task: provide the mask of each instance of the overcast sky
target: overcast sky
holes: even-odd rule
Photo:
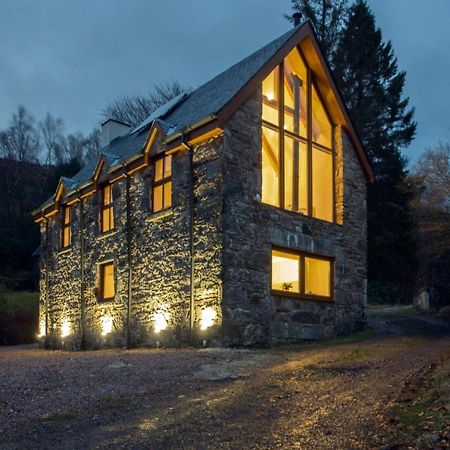
[[[5,128],[18,105],[23,104],[39,119],[49,112],[64,119],[67,130],[88,133],[101,119],[101,110],[109,101],[121,96],[146,93],[153,82],[157,83],[172,78],[192,87],[196,87],[289,29],[290,25],[282,16],[290,11],[290,0],[85,0],[0,0],[0,128]],[[419,124],[417,137],[406,154],[413,159],[426,147],[450,136],[450,27],[450,0],[428,0],[425,8],[422,0],[369,0],[385,39],[391,39],[399,61],[399,67],[407,72],[406,92],[416,109],[416,118]]]

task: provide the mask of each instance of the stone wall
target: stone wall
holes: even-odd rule
[[[337,223],[331,223],[261,204],[261,94],[259,90],[235,112],[222,134],[196,146],[193,151],[194,221],[194,252],[195,344],[204,340],[225,345],[263,345],[307,339],[317,339],[350,332],[361,326],[365,319],[366,253],[366,180],[350,141],[342,130],[336,130],[335,187]],[[72,206],[72,247],[60,252],[60,215],[48,219],[49,239],[47,243],[45,222],[41,224],[43,255],[41,263],[41,298],[40,321],[45,323],[45,302],[48,297],[48,331],[46,341],[52,347],[80,348],[82,328],[86,347],[154,345],[176,345],[190,341],[190,204],[189,200],[190,172],[189,154],[187,150],[173,154],[172,179],[173,209],[155,214],[151,212],[149,192],[153,169],[151,165],[129,177],[129,201],[131,267],[128,260],[127,209],[127,180],[123,178],[113,183],[115,230],[104,235],[99,233],[97,192]],[[314,301],[270,295],[271,250],[273,245],[335,257],[333,301]],[[109,260],[115,263],[116,293],[113,301],[98,301],[98,264]],[[216,315],[214,326],[202,331],[200,319],[205,308],[212,308]],[[81,211],[84,215],[84,284],[81,279]],[[103,336],[101,323],[106,317],[113,321],[113,331]],[[158,316],[167,321],[167,329],[155,333],[155,320]],[[69,324],[70,334],[64,338],[60,337],[64,321]],[[130,318],[130,341],[126,340],[128,313]],[[128,306],[130,268],[131,272],[131,307]],[[82,316],[82,292],[84,296],[84,315]]]
[[[331,223],[261,204],[261,92],[257,92],[235,113],[227,125],[224,134],[224,172],[223,249],[224,283],[223,312],[224,341],[230,345],[270,345],[274,343],[307,339],[317,339],[351,332],[363,324],[365,318],[366,292],[366,180],[354,150],[345,133],[339,130],[335,133],[337,154],[335,166],[336,212],[337,221],[342,223]],[[334,292],[334,301],[315,301],[270,295],[270,270],[272,245],[335,257]]]
[[[84,347],[127,346],[128,288],[129,272],[127,230],[127,181],[123,178],[113,183],[115,228],[104,234],[99,233],[99,198],[97,193],[72,206],[72,246],[66,250],[60,250],[60,216],[56,215],[48,220],[49,239],[47,244],[45,222],[41,226],[43,256],[41,260],[41,279],[40,324],[45,324],[46,299],[48,294],[48,330],[46,344],[52,347],[81,348],[82,312],[82,288],[84,293]],[[189,156],[186,150],[173,155],[172,177],[173,207],[167,211],[152,214],[149,193],[153,166],[131,175],[129,195],[131,246],[131,297],[130,320],[131,339],[128,345],[173,345],[189,341],[190,280],[189,211]],[[216,323],[220,324],[222,287],[221,278],[221,207],[222,174],[220,157],[222,137],[218,136],[194,148],[193,170],[194,174],[194,247],[195,275],[194,284],[196,341],[217,339],[219,326],[214,326],[205,331],[198,330],[203,309],[211,306],[217,313]],[[115,267],[115,296],[113,301],[101,301],[96,297],[99,283],[98,264],[113,259]],[[81,281],[81,207],[84,215],[84,288]],[[162,315],[167,322],[167,330],[155,332],[155,314]],[[102,335],[102,321],[106,318],[113,321],[113,330],[106,335]],[[69,336],[61,337],[64,322],[70,331]],[[50,275],[46,281],[46,269]]]

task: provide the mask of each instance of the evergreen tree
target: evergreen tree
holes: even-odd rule
[[[332,62],[334,53],[348,12],[348,0],[291,0],[292,4],[292,15],[285,17],[293,23],[293,13],[302,13],[302,17],[311,21],[316,31],[323,52],[328,61]]]
[[[373,165],[375,173],[375,183],[368,186],[368,247],[369,295],[388,301],[398,301],[405,302],[411,300],[416,268],[414,226],[410,204],[413,192],[406,180],[406,161],[400,152],[414,139],[416,124],[413,119],[414,110],[407,107],[410,100],[403,95],[405,72],[399,71],[391,42],[383,43],[381,30],[376,27],[375,19],[365,0],[357,0],[351,7],[334,56],[333,66],[336,79],[348,107],[351,116]]]

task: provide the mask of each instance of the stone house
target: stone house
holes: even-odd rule
[[[40,226],[42,245],[40,272],[40,334],[42,342],[52,347],[87,348],[118,346],[195,344],[261,346],[284,342],[315,339],[351,332],[364,324],[366,304],[366,185],[373,177],[371,167],[320,49],[310,22],[297,26],[189,94],[180,95],[161,107],[136,128],[110,120],[102,125],[102,155],[70,179],[61,177],[54,196],[32,213]]]

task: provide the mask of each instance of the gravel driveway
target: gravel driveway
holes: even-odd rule
[[[74,449],[97,448],[157,449],[174,448],[210,449],[224,448],[237,449],[308,449],[337,448],[354,449],[381,448],[391,439],[384,427],[386,411],[401,382],[422,368],[443,357],[450,357],[450,340],[443,337],[394,335],[344,343],[339,342],[265,351],[225,350],[109,350],[72,353],[40,350],[36,348],[0,348],[0,449]]]

